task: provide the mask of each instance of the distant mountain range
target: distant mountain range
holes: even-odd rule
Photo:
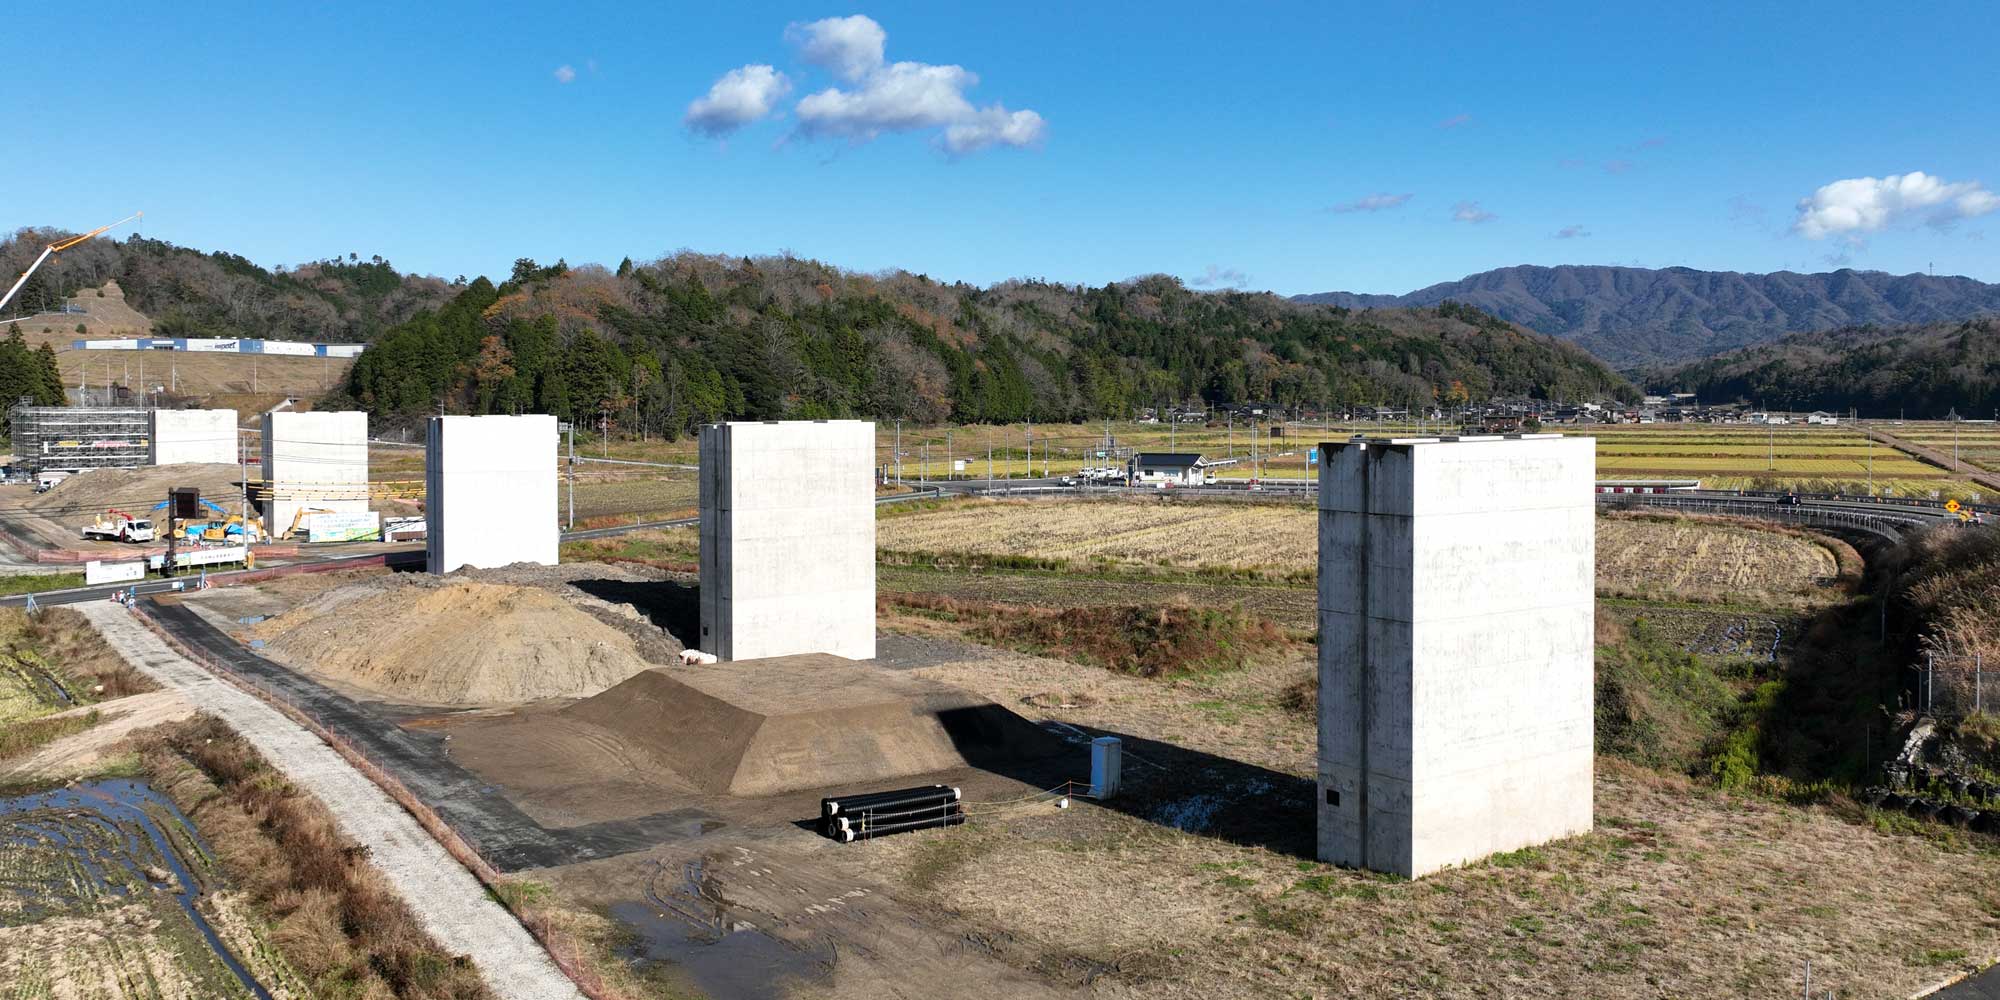
[[[1929,324],[2000,314],[2000,286],[1966,278],[1850,270],[1811,274],[1780,272],[1765,274],[1603,266],[1564,265],[1555,267],[1519,266],[1491,270],[1398,296],[1331,292],[1294,296],[1299,300],[1358,309],[1432,306],[1446,299],[1471,305],[1517,324],[1576,343],[1613,366],[1624,369],[1689,361],[1742,347],[1771,342],[1790,334],[1855,326]]]
[[[1821,409],[1837,412],[1856,411],[1863,417],[1907,416],[1937,418],[1954,411],[1965,417],[1986,418],[2000,411],[2000,320],[1988,319],[1886,329],[1873,327],[1802,333],[1652,374],[1649,387],[1658,391],[1692,391],[1704,402],[1743,400],[1762,407],[1798,411]]]

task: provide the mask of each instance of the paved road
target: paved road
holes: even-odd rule
[[[367,848],[371,858],[433,936],[447,951],[470,956],[494,995],[521,1000],[559,1000],[582,996],[517,920],[488,895],[483,885],[443,849],[408,813],[322,741],[272,707],[225,682],[172,650],[125,609],[108,603],[88,604],[82,611],[115,651],[140,671],[188,698],[198,707],[224,718],[294,784],[314,795],[332,811],[342,832]]]
[[[2000,966],[1996,966],[1957,982],[1929,995],[1932,1000],[2000,1000]]]

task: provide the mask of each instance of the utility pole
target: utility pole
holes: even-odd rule
[[[987,485],[990,490],[994,479],[993,452],[989,444],[987,457],[988,467],[988,474]]]
[[[952,457],[952,432],[949,428],[947,431],[946,454],[946,478],[950,479],[955,470]]]
[[[574,530],[574,497],[576,466],[574,442],[574,421],[567,421],[562,424],[561,428],[566,435],[567,441],[568,460],[566,473],[567,491],[567,503],[566,530]]]
[[[922,452],[920,463],[920,485],[926,482],[928,458],[928,439],[926,438],[921,444]]]
[[[903,475],[902,455],[900,443],[902,420],[898,419],[895,423],[896,430],[895,439],[895,459],[897,480],[900,486]]]

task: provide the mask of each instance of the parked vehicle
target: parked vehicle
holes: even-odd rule
[[[124,542],[149,542],[155,540],[155,528],[150,520],[136,518],[128,513],[115,509],[110,509],[92,524],[81,528],[82,538],[93,540]]]

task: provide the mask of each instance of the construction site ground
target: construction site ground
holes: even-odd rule
[[[910,994],[944,978],[987,985],[1007,996],[1040,996],[1050,988],[1035,973],[1000,959],[973,926],[899,899],[899,888],[871,874],[866,849],[841,848],[816,833],[820,796],[854,787],[814,788],[778,795],[743,797],[699,792],[634,741],[607,741],[605,730],[559,719],[567,701],[551,700],[515,709],[483,707],[444,712],[337,687],[257,654],[239,639],[249,627],[239,619],[281,613],[362,581],[359,574],[326,574],[150,602],[148,610],[175,638],[350,740],[437,810],[497,868],[552,884],[563,900],[581,909],[607,909],[634,933],[638,952],[669,961],[698,989],[725,996],[776,996],[791,976],[844,995]],[[968,767],[896,778],[894,784],[946,783],[959,786],[973,804],[1023,800],[1066,779],[1087,777],[1087,749],[1080,741],[1059,759],[1035,761],[1006,773]],[[637,583],[630,572],[586,564],[554,570],[541,586],[588,588],[604,581],[612,595]],[[916,669],[935,660],[935,649],[918,644],[888,669]],[[631,609],[672,619],[676,610],[641,603]]]
[[[571,698],[441,708],[406,703],[263,657],[245,645],[256,615],[284,615],[370,574],[295,577],[158,603],[153,613],[183,641],[351,739],[439,811],[499,868],[548,885],[563,905],[612,915],[635,935],[628,953],[666,960],[685,984],[721,996],[780,996],[794,979],[819,996],[933,995],[939,982],[1001,996],[1079,994],[1131,997],[1757,995],[1794,991],[1801,962],[1845,995],[1904,996],[2000,949],[2000,856],[1964,835],[1869,819],[1840,804],[1798,806],[1600,757],[1594,832],[1409,883],[1333,868],[1312,859],[1314,736],[1310,652],[1162,681],[988,648],[947,632],[882,636],[879,665],[970,691],[1036,722],[1069,750],[1048,768],[967,768],[893,783],[942,780],[965,788],[969,824],[843,847],[814,833],[820,790],[745,798],[701,792],[640,740],[577,722]],[[1141,602],[1184,588],[1198,601],[1257,604],[1262,594],[1284,596],[1269,611],[1286,622],[1310,607],[1310,588],[885,567],[883,586],[953,591],[1046,606],[1077,598]],[[639,565],[578,563],[516,582],[604,600],[671,634],[689,635],[696,595],[687,578]],[[1738,628],[1746,611],[1725,605],[1680,608],[1627,601],[1606,603],[1609,617],[1675,615],[1689,630],[1676,644],[1753,654],[1797,627],[1775,612],[1767,629]],[[1124,737],[1126,789],[1117,800],[1060,807],[1040,790],[1086,775],[1088,737]]]

